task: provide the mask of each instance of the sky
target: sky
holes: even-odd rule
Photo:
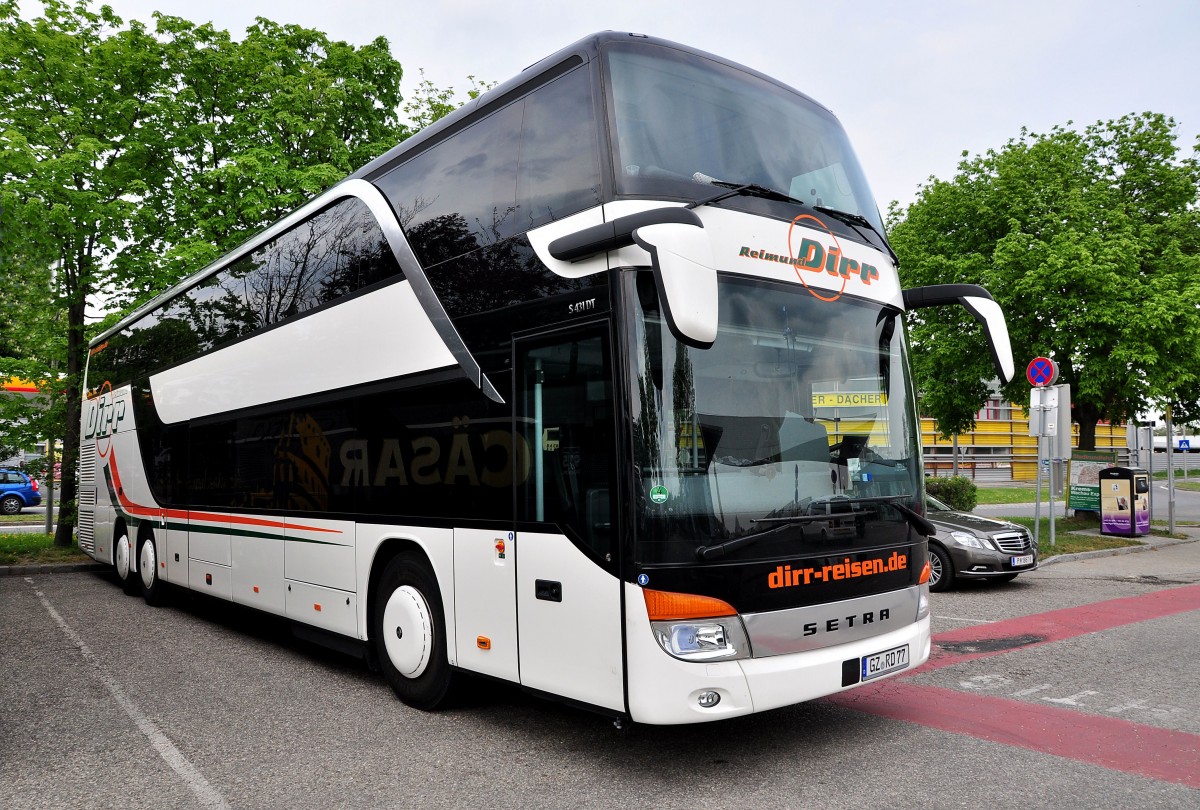
[[[805,93],[833,110],[846,128],[882,210],[894,199],[908,205],[928,178],[951,179],[965,151],[973,155],[1000,148],[1025,128],[1038,133],[1072,121],[1076,127],[1150,110],[1175,118],[1180,149],[1191,151],[1200,133],[1200,3],[1195,0],[973,0],[887,1],[742,0],[675,2],[620,0],[580,3],[569,0],[506,0],[495,4],[460,0],[393,1],[354,0],[106,0],[121,18],[151,22],[154,11],[217,25],[239,38],[256,16],[322,30],[333,39],[361,45],[383,35],[405,70],[404,93],[411,94],[423,74],[438,87],[453,87],[465,95],[469,75],[488,82],[502,82],[538,60],[593,32],[614,30],[648,34],[702,49],[763,72]],[[34,0],[21,0],[22,14],[36,17],[41,8]]]

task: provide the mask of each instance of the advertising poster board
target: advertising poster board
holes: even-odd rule
[[[1068,505],[1070,509],[1088,511],[1100,511],[1101,503],[1099,473],[1102,469],[1115,466],[1117,462],[1117,451],[1086,451],[1074,450],[1068,464]]]

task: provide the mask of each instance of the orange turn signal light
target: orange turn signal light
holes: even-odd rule
[[[927,584],[931,577],[931,568],[930,563],[926,561],[921,571],[918,584]]]
[[[484,650],[491,650],[491,643],[490,638],[483,636],[477,636],[477,648]]]
[[[667,621],[737,615],[737,611],[728,603],[716,598],[690,594],[658,591],[649,589],[642,589],[650,621]]]

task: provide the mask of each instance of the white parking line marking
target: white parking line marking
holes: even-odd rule
[[[994,620],[987,620],[944,616],[935,616],[935,618],[943,620],[964,622],[976,624],[985,624],[994,623]]]
[[[97,677],[158,753],[189,787],[204,807],[219,810],[229,810],[230,806],[223,797],[173,744],[167,737],[134,703],[126,694],[113,677],[106,672],[98,658],[56,610],[45,595],[35,587],[34,592],[54,621],[96,671]],[[34,581],[30,578],[24,578],[33,587]]]

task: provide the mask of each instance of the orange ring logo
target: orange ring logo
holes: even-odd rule
[[[797,276],[810,294],[822,301],[831,302],[838,300],[845,291],[848,276],[842,275],[842,285],[838,292],[830,297],[826,297],[807,284],[801,270],[806,269],[816,272],[823,272],[823,268],[811,268],[804,264],[795,262],[797,258],[793,248],[792,239],[793,232],[800,220],[810,220],[816,223],[820,229],[825,231],[833,242],[839,257],[843,254],[840,243],[829,227],[821,220],[813,215],[805,214],[800,214],[791,221],[788,232],[788,252]]]

